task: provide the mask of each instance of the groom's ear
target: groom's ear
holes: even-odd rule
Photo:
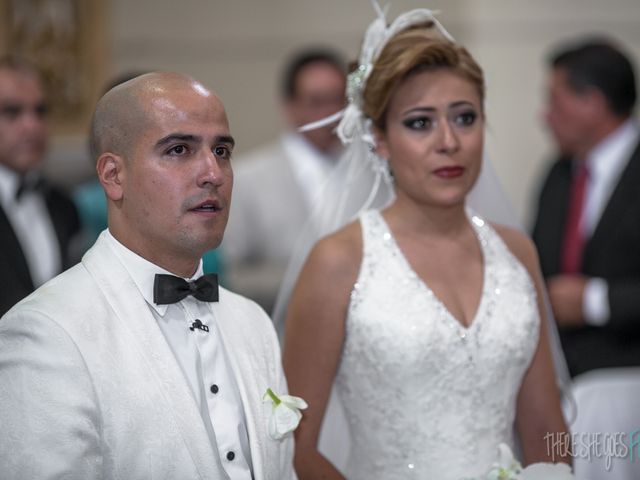
[[[104,189],[107,198],[116,202],[121,200],[123,195],[124,165],[124,158],[110,152],[105,152],[98,158],[96,167],[98,178]]]
[[[390,155],[386,138],[386,134],[383,130],[376,126],[373,126],[372,129],[375,142],[375,151],[381,158],[389,160]]]

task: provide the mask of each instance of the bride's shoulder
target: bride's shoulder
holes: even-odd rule
[[[362,233],[360,222],[355,221],[322,238],[316,243],[309,256],[309,261],[314,264],[323,269],[329,269],[335,272],[340,272],[349,273],[353,270],[358,268],[362,257]]]
[[[349,301],[350,292],[357,279],[362,255],[361,240],[358,239],[358,225],[348,225],[340,230],[321,239],[314,245],[307,258],[297,283],[289,309],[294,312],[298,307],[304,309],[323,313],[328,315],[332,312],[340,312],[331,318],[343,318]]]
[[[491,225],[514,256],[530,271],[536,271],[538,268],[538,256],[536,248],[533,242],[529,236],[521,231],[511,227],[499,224],[492,223]]]

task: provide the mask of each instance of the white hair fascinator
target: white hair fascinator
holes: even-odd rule
[[[362,108],[362,94],[367,81],[373,69],[373,65],[390,39],[400,32],[412,26],[431,22],[443,37],[453,42],[453,38],[439,22],[435,17],[436,12],[429,9],[418,9],[409,11],[399,16],[388,27],[385,12],[374,0],[373,4],[378,16],[370,25],[365,34],[357,68],[347,78],[347,96],[349,103],[344,111],[336,132],[343,144],[350,144],[354,138],[363,137],[364,140],[373,145],[374,143],[369,126],[363,117]]]

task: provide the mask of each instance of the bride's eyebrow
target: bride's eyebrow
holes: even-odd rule
[[[455,108],[463,106],[470,107],[474,107],[475,109],[475,105],[471,102],[464,100],[460,101],[458,101],[453,103],[448,107],[451,108]]]
[[[438,110],[434,107],[414,107],[402,113],[403,117],[404,116],[416,113],[433,113],[437,111]]]
[[[432,113],[438,110],[434,107],[415,107],[410,109],[409,109],[402,113],[403,116],[408,115],[415,113]],[[448,109],[452,108],[456,108],[465,106],[470,107],[476,107],[472,102],[465,100],[459,100],[461,101],[456,101],[447,106]]]

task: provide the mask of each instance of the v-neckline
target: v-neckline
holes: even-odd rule
[[[387,234],[391,248],[395,250],[398,258],[402,265],[428,295],[432,297],[438,306],[453,325],[466,333],[474,329],[480,319],[485,307],[488,288],[489,275],[488,274],[489,267],[488,254],[485,243],[482,238],[482,234],[479,229],[485,224],[484,220],[468,213],[467,218],[474,232],[476,238],[479,244],[482,257],[482,284],[480,292],[480,298],[477,304],[475,312],[470,323],[466,325],[459,320],[449,309],[446,305],[435,293],[424,279],[417,273],[400,247],[388,224],[380,211],[375,211],[380,223]]]

